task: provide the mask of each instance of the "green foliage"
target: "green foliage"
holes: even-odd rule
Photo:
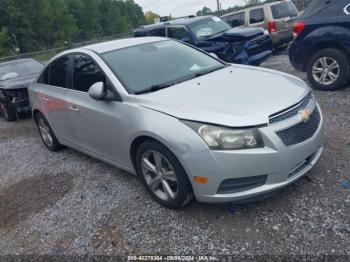
[[[10,55],[9,40],[9,38],[7,32],[5,30],[1,30],[0,33],[0,56],[5,56]]]
[[[207,7],[203,7],[202,10],[199,11],[195,14],[198,16],[203,16],[213,14],[212,10],[211,9]]]
[[[66,43],[89,40],[99,38],[110,35],[124,33],[129,31],[133,28],[146,23],[142,9],[132,0],[0,0],[0,56],[14,52],[15,44],[14,36],[16,37],[21,53],[41,50],[55,47],[62,46]]]
[[[147,24],[153,24],[155,20],[155,19],[160,17],[159,15],[150,11],[149,11],[145,13],[145,19]]]
[[[203,7],[203,9],[197,12],[197,16],[208,15],[218,15],[218,16],[223,15],[227,13],[233,12],[260,4],[269,3],[279,1],[277,0],[264,0],[266,1],[260,0],[245,0],[245,5],[240,6],[236,5],[220,11],[220,15],[217,11],[218,10],[212,11],[207,7]],[[292,0],[293,2],[296,6],[299,11],[301,11],[305,9],[312,1],[313,0]]]

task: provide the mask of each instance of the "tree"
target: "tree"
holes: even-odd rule
[[[111,35],[128,32],[133,28],[137,27],[146,23],[145,17],[141,7],[132,0],[29,0],[0,0],[0,55],[13,50],[14,42],[14,35],[16,37],[21,53],[41,50],[59,46],[63,46],[64,42],[93,40],[102,36]]]
[[[210,8],[206,7],[203,7],[202,10],[199,11],[195,14],[198,16],[210,15],[214,13],[213,12]]]
[[[43,13],[43,17],[46,22],[45,29],[42,31],[46,46],[62,46],[65,41],[71,42],[74,38],[78,31],[77,27],[76,22],[73,17],[69,12],[66,2],[59,0],[46,0],[44,4]]]
[[[250,7],[258,5],[260,2],[260,0],[244,0],[246,4],[245,7]]]
[[[150,11],[149,11],[145,13],[145,19],[147,24],[153,24],[155,20],[155,19],[160,17],[159,15]]]
[[[6,29],[5,31],[4,29],[0,31],[0,56],[5,56],[10,54],[10,44],[8,35]]]

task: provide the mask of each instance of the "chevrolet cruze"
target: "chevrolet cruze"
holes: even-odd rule
[[[121,40],[92,45],[59,54],[48,63],[39,77],[31,86],[29,91],[33,114],[42,140],[48,149],[55,151],[65,145],[139,176],[153,198],[166,207],[177,208],[184,206],[194,197],[199,201],[215,203],[245,201],[265,196],[292,183],[311,169],[320,157],[323,148],[322,125],[322,114],[313,94],[305,83],[296,77],[280,72],[253,67],[227,64],[209,54],[177,41],[163,38],[147,37]]]

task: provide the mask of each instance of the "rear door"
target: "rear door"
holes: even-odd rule
[[[69,105],[66,101],[66,95],[69,88],[68,77],[71,64],[71,55],[66,55],[58,58],[51,63],[45,70],[38,82],[40,85],[38,90],[39,98],[41,101],[44,109],[44,113],[55,134],[60,141],[68,141],[69,143],[73,141],[75,136],[71,123],[68,116],[70,111]]]

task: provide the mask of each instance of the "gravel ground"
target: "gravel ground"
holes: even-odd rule
[[[57,153],[49,152],[42,144],[31,119],[25,119],[15,123],[7,123],[0,118],[0,255],[86,255],[171,254],[257,256],[265,255],[280,256],[291,258],[301,255],[308,259],[315,259],[325,255],[333,255],[344,262],[350,255],[350,138],[349,134],[350,122],[350,88],[337,92],[315,92],[325,116],[325,131],[326,143],[325,150],[320,160],[313,170],[294,184],[265,201],[243,205],[221,206],[209,206],[195,202],[181,210],[174,211],[163,208],[152,200],[136,177],[118,169],[70,149],[65,149]],[[305,75],[296,71],[290,66],[286,55],[278,55],[265,62],[263,66],[280,70],[296,75],[305,79]]]

